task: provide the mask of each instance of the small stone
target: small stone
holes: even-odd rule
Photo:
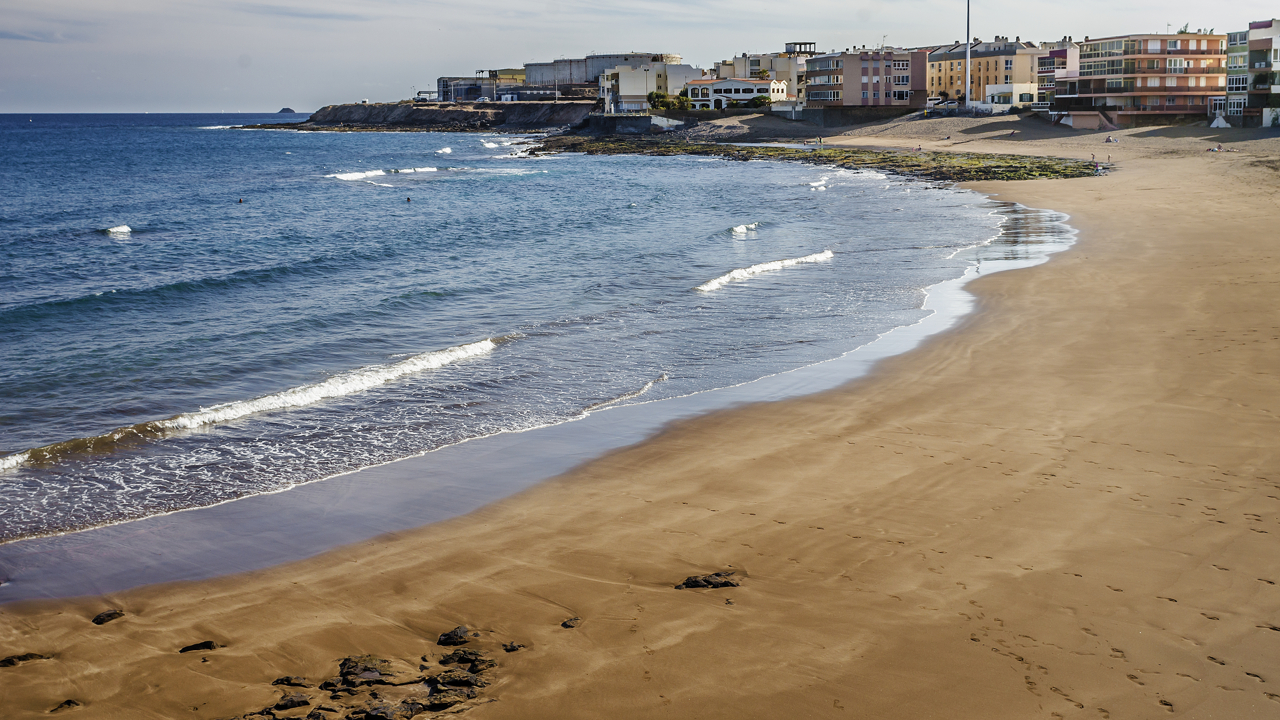
[[[27,653],[23,654],[10,656],[0,659],[0,667],[12,667],[27,662],[37,660],[47,660],[51,657],[37,653]]]
[[[186,646],[179,650],[180,653],[185,653],[195,651],[214,650],[223,647],[223,646],[211,640],[208,640]]]
[[[468,636],[468,628],[465,626],[459,626],[454,629],[439,636],[437,644],[441,646],[456,646],[466,644],[470,639]]]
[[[516,652],[525,647],[523,644],[513,642],[503,643],[503,650],[508,653]]]
[[[124,614],[121,610],[112,609],[103,612],[94,617],[91,622],[96,625],[102,625],[124,616]]]
[[[56,712],[76,708],[82,705],[80,702],[73,699],[67,699],[51,710],[50,712]]]
[[[561,627],[568,629],[576,628],[583,622],[582,618],[576,616],[566,620],[561,623]]]
[[[305,678],[294,676],[283,676],[271,682],[273,686],[305,687],[309,687],[306,682]]]
[[[309,696],[300,693],[285,694],[274,706],[274,710],[287,710],[299,707],[307,706],[311,705]]]
[[[740,586],[740,582],[732,578],[736,571],[723,571],[701,576],[689,576],[681,583],[673,586],[678,589],[715,588],[736,587]]]

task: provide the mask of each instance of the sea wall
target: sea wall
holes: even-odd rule
[[[575,125],[585,120],[595,102],[545,102],[429,103],[393,103],[331,105],[320,109],[310,117],[306,124],[316,126],[335,126],[339,125],[417,127],[454,126],[493,127],[499,126],[536,128]]]

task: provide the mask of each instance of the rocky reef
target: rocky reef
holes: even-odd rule
[[[454,103],[419,103],[405,101],[394,103],[349,104],[325,106],[301,123],[275,123],[245,127],[251,129],[287,129],[305,131],[336,131],[353,132],[386,131],[484,131],[488,130],[517,131],[544,131],[576,125],[584,121],[594,106],[594,101]]]
[[[918,152],[902,150],[876,150],[844,147],[802,148],[746,146],[716,143],[695,143],[662,136],[618,136],[560,135],[547,138],[532,149],[532,153],[579,152],[591,154],[689,155],[721,157],[732,160],[785,160],[852,169],[861,168],[882,171],[908,177],[949,182],[1085,177],[1095,174],[1094,164],[1072,159],[1033,156],[940,152]]]

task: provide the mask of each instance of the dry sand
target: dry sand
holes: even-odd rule
[[[1280,142],[1255,138],[1238,153],[1204,153],[1218,130],[1123,131],[1119,146],[1100,144],[1104,136],[1043,127],[1006,141],[998,122],[941,124],[844,134],[839,142],[939,149],[955,149],[1064,155],[1112,152],[1119,168],[1107,177],[980,185],[1004,199],[1066,211],[1081,231],[1079,246],[1036,268],[987,276],[971,284],[981,309],[958,327],[835,392],[707,415],[469,516],[249,575],[130,591],[112,597],[0,607],[0,657],[33,651],[52,657],[0,668],[0,716],[39,717],[68,698],[83,705],[57,713],[96,718],[214,718],[244,714],[279,700],[273,678],[297,674],[313,685],[334,675],[339,658],[363,652],[406,662],[440,657],[436,635],[464,623],[482,634],[470,644],[498,660],[467,718],[1161,718],[1280,718],[1280,257]],[[738,589],[674,590],[684,576],[731,569],[744,579]],[[298,718],[331,700],[312,687],[313,705],[278,714]],[[113,606],[127,615],[100,627],[88,619]],[[227,647],[180,655],[178,648],[204,639]],[[508,655],[498,645],[509,640],[528,646]]]

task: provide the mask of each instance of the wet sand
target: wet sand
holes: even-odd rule
[[[361,653],[438,669],[437,635],[463,623],[481,635],[467,644],[497,660],[465,715],[478,718],[719,717],[1025,718],[1276,717],[1280,710],[1280,402],[1277,232],[1280,142],[1256,138],[1237,153],[1204,153],[1205,138],[1178,131],[1126,131],[1108,177],[986,184],[976,188],[1025,205],[1063,210],[1080,231],[1078,246],[1038,267],[987,276],[967,286],[979,299],[979,312],[910,353],[885,360],[867,377],[820,395],[723,411],[675,424],[660,435],[461,518],[339,549],[313,559],[234,577],[138,589],[104,597],[0,606],[0,657],[31,653],[51,656],[0,667],[0,703],[6,718],[39,717],[69,698],[81,705],[60,711],[80,717],[232,717],[273,705],[285,691],[269,683],[282,675],[302,676],[312,705],[275,713],[280,717],[343,717],[316,709],[376,703],[366,688],[337,702],[313,686],[335,675],[340,658]],[[1051,129],[1016,146],[1025,152],[1076,157],[1111,149],[1096,135]],[[838,142],[947,148],[924,124],[909,134],[845,135]],[[674,590],[685,576],[733,569],[740,588]],[[992,130],[963,145],[965,151],[1018,152]],[[88,620],[109,607],[126,614],[99,627]],[[178,649],[206,639],[226,647],[183,653]],[[504,641],[527,646],[505,654]],[[401,690],[377,685],[387,699]]]

